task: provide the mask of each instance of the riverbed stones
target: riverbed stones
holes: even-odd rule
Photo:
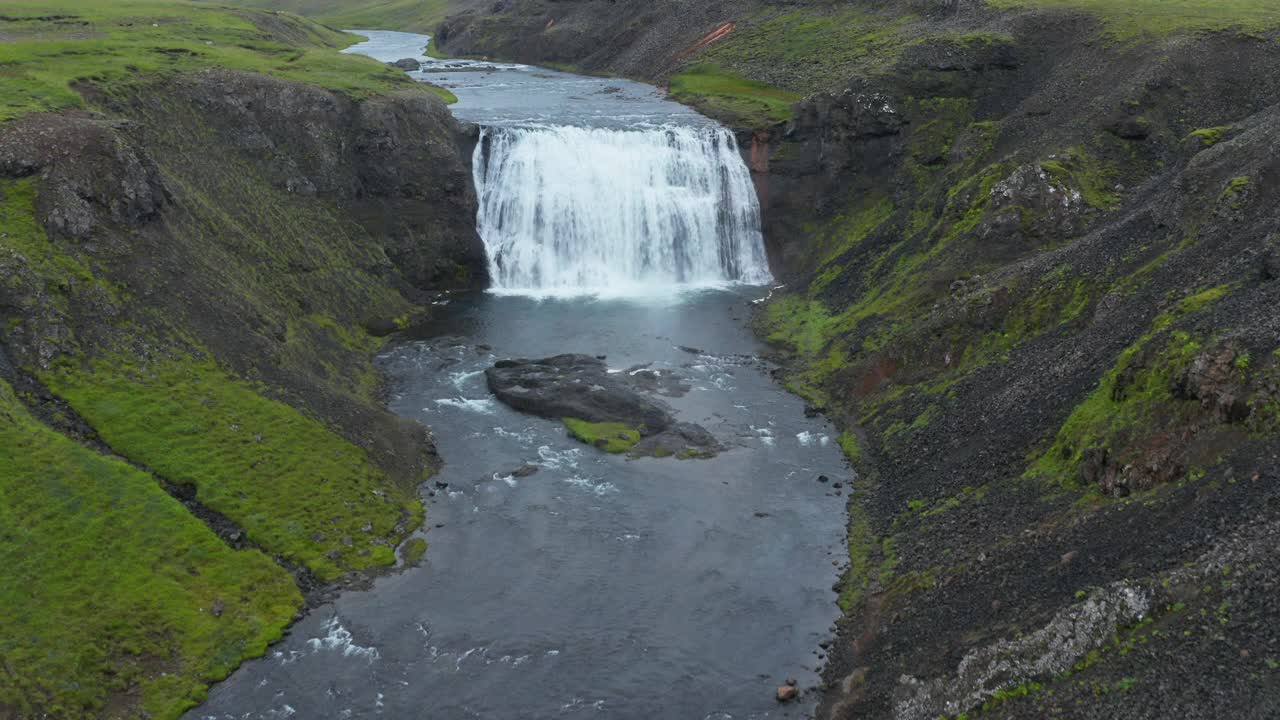
[[[783,703],[790,702],[796,700],[799,695],[799,691],[795,684],[785,684],[778,687],[776,693],[776,698],[778,702]]]

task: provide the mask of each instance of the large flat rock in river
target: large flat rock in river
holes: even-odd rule
[[[605,450],[636,455],[691,457],[709,457],[722,449],[711,434],[697,424],[677,422],[669,407],[646,393],[656,389],[650,374],[610,373],[605,362],[587,355],[566,354],[537,360],[524,359],[502,360],[486,371],[487,386],[500,401],[519,411],[551,419],[563,420],[575,437]]]

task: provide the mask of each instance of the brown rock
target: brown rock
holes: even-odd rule
[[[798,689],[793,685],[784,685],[777,688],[776,700],[781,703],[789,702],[795,700],[799,694]]]

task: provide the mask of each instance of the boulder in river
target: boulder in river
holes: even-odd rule
[[[697,424],[677,422],[669,407],[645,393],[670,389],[670,385],[655,382],[649,375],[639,379],[632,373],[610,373],[605,362],[587,355],[566,354],[537,360],[521,359],[500,361],[485,372],[488,387],[500,401],[520,411],[546,418],[562,420],[575,438],[608,452],[645,456],[691,458],[712,456],[721,449],[714,436]]]
[[[409,72],[421,70],[421,64],[418,60],[411,58],[404,58],[387,64]]]

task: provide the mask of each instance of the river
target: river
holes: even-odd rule
[[[425,35],[364,31],[371,41],[351,49],[387,61],[414,56],[427,64],[413,76],[449,87],[459,96],[455,115],[486,128],[475,162],[482,207],[478,223],[490,253],[495,286],[490,292],[458,295],[380,358],[391,381],[393,410],[432,427],[446,468],[422,491],[428,508],[424,562],[313,611],[263,658],[247,663],[216,687],[188,719],[277,718],[679,718],[704,719],[806,717],[817,696],[808,690],[798,703],[778,704],[773,693],[790,675],[807,690],[819,683],[820,646],[838,615],[834,585],[842,562],[849,471],[824,420],[805,416],[804,403],[775,384],[746,323],[752,301],[766,295],[768,278],[749,179],[726,131],[646,85],[519,66],[424,58]],[[710,460],[633,459],[605,454],[569,438],[562,424],[514,412],[489,395],[482,371],[500,358],[545,356],[569,352],[605,356],[612,372],[631,372],[640,366],[682,379],[688,392],[668,399],[680,420],[703,424],[729,449]],[[512,471],[528,464],[538,472],[517,478]]]

